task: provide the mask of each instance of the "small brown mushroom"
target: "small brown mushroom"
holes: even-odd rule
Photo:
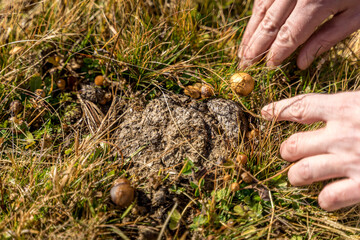
[[[203,84],[200,89],[202,99],[203,98],[208,98],[213,96],[214,95],[214,91],[213,88],[206,84]]]
[[[236,159],[236,162],[242,166],[245,166],[247,162],[248,159],[246,155],[244,154],[239,154]]]
[[[242,180],[246,183],[251,183],[253,180],[253,178],[246,172],[242,173],[241,176]]]
[[[105,93],[104,97],[106,100],[108,102],[112,100],[112,95],[109,91],[108,93]]]
[[[184,90],[184,94],[191,97],[191,98],[198,99],[201,97],[201,93],[200,89],[194,86],[186,86]]]
[[[97,75],[99,76],[96,76],[94,81],[97,86],[102,86],[104,84],[104,80],[105,80],[103,76],[101,75]]]
[[[226,174],[223,179],[226,183],[227,182],[231,180],[231,176],[228,174]]]
[[[229,221],[228,219],[227,226],[229,227],[233,227],[234,226],[236,222],[232,219],[230,219]]]
[[[254,88],[255,83],[253,79],[249,74],[240,72],[242,73],[236,73],[231,77],[229,82],[230,84],[231,89],[238,95],[241,96],[246,96],[250,94]]]
[[[127,207],[133,202],[135,193],[135,189],[133,188],[128,180],[124,178],[119,178],[121,179],[116,180],[113,187],[111,188],[110,192],[111,198],[114,203],[121,208],[125,208]]]
[[[250,140],[252,140],[260,136],[260,131],[256,129],[254,129],[246,133],[247,138]]]
[[[239,190],[240,189],[240,185],[236,182],[235,182],[231,184],[230,187],[231,192],[235,192]]]
[[[63,79],[59,79],[56,84],[57,84],[57,87],[62,91],[64,91],[66,88],[66,81]]]

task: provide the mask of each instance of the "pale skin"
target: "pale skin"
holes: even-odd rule
[[[239,50],[240,68],[244,68],[249,66],[261,59],[266,53],[266,59],[267,65],[271,67],[279,65],[297,49],[300,45],[304,45],[301,48],[297,58],[297,64],[300,69],[306,69],[315,58],[360,28],[360,0],[354,0],[255,0],[253,10],[253,14],[244,33]],[[322,25],[323,22],[331,16],[333,17]]]
[[[332,95],[320,94],[307,94],[269,104],[262,109],[262,116],[267,120],[285,120],[308,124],[316,122],[324,122],[326,127],[313,131],[303,132],[294,134],[281,144],[280,151],[282,158],[290,162],[295,162],[288,172],[288,177],[291,184],[295,186],[308,185],[315,182],[332,179],[338,179],[324,187],[318,196],[319,206],[325,210],[331,211],[360,203],[360,92],[347,92]],[[246,30],[239,50],[240,68],[246,68],[265,56],[268,67],[278,66],[302,44],[300,51],[297,57],[297,64],[300,69],[306,69],[317,56],[328,50],[334,45],[360,28],[360,0],[255,0],[252,16]]]

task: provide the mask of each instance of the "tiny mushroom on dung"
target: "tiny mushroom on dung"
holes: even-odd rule
[[[250,94],[254,88],[255,83],[253,79],[250,75],[246,73],[241,72],[239,73],[235,73],[235,74],[231,76],[230,81],[229,81],[231,89],[238,95],[241,96],[246,96]]]
[[[94,81],[97,86],[102,86],[104,84],[104,80],[105,80],[103,76],[101,75],[97,75],[99,76],[96,76]]]
[[[107,102],[105,98],[103,98],[98,102],[102,105],[105,105]]]
[[[203,84],[200,89],[201,93],[201,97],[204,98],[208,98],[213,96],[214,95],[214,91],[213,88],[206,84]]]
[[[120,178],[115,181],[113,186],[110,191],[111,199],[115,204],[121,208],[125,208],[127,207],[134,201],[135,189],[133,188],[128,180],[124,178]]]
[[[195,86],[186,86],[184,90],[184,94],[190,97],[195,99],[199,99],[201,96],[201,90]]]

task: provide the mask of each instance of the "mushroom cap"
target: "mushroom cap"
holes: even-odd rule
[[[245,166],[247,162],[247,160],[248,160],[246,155],[244,154],[239,154],[236,159],[237,163],[243,166]]]
[[[233,192],[237,191],[241,188],[240,187],[239,183],[235,182],[230,185],[230,190]]]
[[[184,94],[191,97],[192,98],[196,99],[200,98],[201,94],[200,89],[196,87],[192,86],[186,86],[184,90]]]
[[[251,176],[246,172],[242,173],[241,176],[242,180],[246,183],[251,183],[253,180]]]
[[[110,191],[111,199],[115,204],[121,208],[123,208],[127,207],[133,202],[135,193],[135,189],[131,186],[129,181],[128,180],[124,178],[119,178],[121,179],[116,180],[113,187],[112,187]]]
[[[208,98],[213,96],[214,95],[214,91],[213,88],[206,84],[203,84],[200,89],[201,93],[201,97],[204,98]]]
[[[60,90],[65,90],[66,86],[66,81],[64,79],[60,79],[57,81],[57,85]]]
[[[230,81],[230,86],[231,88],[237,95],[242,96],[246,96],[250,94],[254,88],[255,83],[253,79],[250,75],[246,73],[240,72],[241,73],[236,73],[233,75],[231,77],[229,83]]]
[[[99,75],[95,77],[95,81],[94,79],[96,85],[98,86],[102,86],[104,83],[104,77],[101,75]]]

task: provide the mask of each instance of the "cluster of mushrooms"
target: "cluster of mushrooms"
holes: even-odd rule
[[[229,83],[231,90],[239,96],[241,97],[246,96],[250,94],[254,88],[255,83],[252,77],[248,74],[243,72],[238,72],[240,73],[236,73],[230,78]],[[206,83],[194,83],[196,84],[184,87],[180,85],[180,86],[184,88],[184,94],[190,96],[191,98],[198,99],[203,99],[208,98],[214,96],[215,93],[213,87]]]

